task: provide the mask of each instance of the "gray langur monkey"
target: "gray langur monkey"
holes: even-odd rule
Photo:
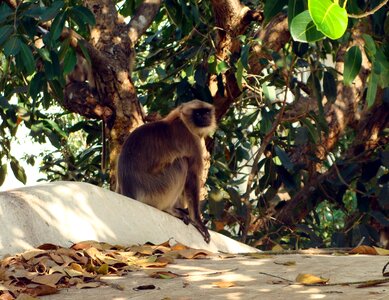
[[[181,219],[187,224],[192,223],[202,235],[208,244],[210,240],[210,234],[201,219],[200,204],[200,182],[203,169],[203,148],[204,138],[215,131],[216,127],[215,114],[215,109],[213,105],[199,100],[193,100],[179,106],[160,121],[145,124],[139,127],[130,134],[124,144],[118,160],[117,171],[117,192],[157,208]]]

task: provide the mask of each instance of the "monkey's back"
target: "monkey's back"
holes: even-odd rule
[[[123,146],[118,162],[118,182],[119,188],[118,192],[127,196],[155,206],[155,200],[152,195],[158,195],[165,194],[166,206],[172,202],[171,198],[180,196],[182,190],[185,182],[188,165],[189,150],[194,148],[200,151],[198,140],[189,131],[184,124],[180,124],[178,119],[174,124],[163,120],[140,126],[128,137]],[[164,199],[160,199],[158,208],[164,210]],[[179,139],[175,137],[183,136]]]

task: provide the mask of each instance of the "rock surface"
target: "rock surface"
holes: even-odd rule
[[[256,251],[256,249],[243,244],[215,232],[210,232],[211,240],[210,244],[205,243],[199,232],[191,225],[185,225],[181,220],[147,205],[102,188],[85,183],[73,182],[55,182],[12,190],[0,193],[0,255],[17,253],[40,245],[44,243],[51,243],[66,247],[73,243],[88,240],[93,240],[115,244],[130,245],[151,242],[155,244],[163,243],[171,238],[190,247],[204,249],[214,252],[243,253]]]

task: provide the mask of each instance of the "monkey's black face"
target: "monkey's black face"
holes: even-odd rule
[[[202,108],[200,109],[194,109],[192,113],[192,119],[194,124],[198,127],[206,127],[212,124],[212,110],[208,108]]]

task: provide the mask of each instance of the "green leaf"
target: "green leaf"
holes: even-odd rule
[[[218,75],[227,71],[229,68],[228,64],[224,61],[220,61],[217,65],[216,68],[216,72]]]
[[[94,15],[90,10],[83,6],[74,6],[71,11],[75,11],[81,17],[84,22],[92,26],[93,26],[96,24],[96,20]]]
[[[243,72],[243,65],[241,61],[241,59],[239,59],[236,64],[237,69],[235,73],[236,81],[237,79],[237,84],[240,90],[242,91]]]
[[[264,9],[265,22],[267,22],[278,13],[282,10],[285,5],[287,4],[288,0],[266,0],[265,6]]]
[[[85,7],[81,6],[75,6],[71,8],[70,12],[76,15],[77,15],[80,20],[81,21],[85,23],[83,24],[88,24],[92,26],[94,26],[96,22],[95,17],[91,11]]]
[[[0,45],[2,45],[9,37],[13,32],[13,26],[11,25],[5,25],[0,28]]]
[[[360,70],[362,62],[362,57],[361,52],[358,46],[352,46],[347,52],[345,56],[344,63],[343,82],[344,80],[345,85],[350,85],[354,79],[358,74]]]
[[[321,32],[317,30],[316,26],[313,22],[309,13],[307,10],[294,17],[291,23],[290,31],[294,41],[305,42],[315,42],[325,37]]]
[[[17,180],[18,180],[24,184],[26,184],[27,178],[25,172],[25,171],[22,166],[20,166],[19,162],[14,158],[13,157],[10,163],[11,167],[11,168]]]
[[[38,53],[39,54],[41,58],[43,58],[44,61],[52,62],[50,55],[50,51],[49,53],[48,49],[44,48],[39,48],[41,49],[37,49]]]
[[[58,1],[54,1],[52,5],[46,9],[44,11],[40,18],[43,22],[50,20],[57,16],[59,11],[63,8],[64,4],[64,1],[60,0],[56,0]]]
[[[306,127],[307,128],[312,141],[315,143],[313,144],[317,144],[319,140],[319,136],[317,131],[316,129],[311,122],[311,121],[305,118],[301,120],[302,122]]]
[[[65,75],[71,73],[74,69],[77,63],[77,58],[75,50],[71,47],[70,46],[66,52],[63,62],[63,71]]]
[[[375,55],[377,50],[374,40],[370,35],[364,34],[363,33],[363,38],[365,41],[365,49],[367,53],[367,54],[370,58],[370,59],[374,58]]]
[[[30,48],[26,44],[22,43],[20,43],[20,53],[24,66],[25,69],[28,75],[32,74],[35,70],[35,62],[34,57]]]
[[[347,28],[348,22],[348,18],[346,10],[330,0],[308,0],[308,7],[310,15],[318,30],[328,37],[332,39],[337,39],[341,37],[345,32]]]
[[[61,35],[64,27],[67,16],[67,13],[65,12],[60,12],[55,18],[52,24],[51,29],[51,36],[53,41],[57,40]]]
[[[67,136],[65,132],[61,129],[57,123],[51,120],[47,119],[43,121],[44,126],[45,125],[50,125],[46,127],[51,127],[51,129],[52,129],[62,136],[62,137],[67,138]]]
[[[13,36],[7,40],[4,45],[4,53],[7,57],[11,55],[15,56],[16,55],[19,53],[20,49],[21,42],[19,38],[17,36]]]
[[[6,177],[7,171],[7,166],[8,165],[4,164],[2,166],[1,164],[0,171],[0,187],[4,182]]]
[[[250,46],[251,45],[247,44],[243,46],[241,52],[241,62],[243,66],[247,71],[249,67],[248,65],[248,61]]]
[[[326,71],[325,73],[324,71],[323,84],[324,94],[328,100],[328,101],[333,102],[335,101],[337,96],[336,83],[334,76],[330,72]]]
[[[370,75],[369,81],[366,98],[368,108],[372,107],[375,102],[377,92],[379,76],[375,70],[375,65],[377,65],[376,61],[373,65],[371,74]]]
[[[275,146],[275,151],[277,155],[281,161],[283,166],[290,172],[293,172],[294,165],[291,161],[289,157],[285,151],[279,147],[277,146]]]
[[[29,88],[29,93],[32,99],[35,100],[36,100],[39,93],[40,92],[42,91],[43,87],[43,86],[46,82],[44,73],[43,72],[39,72],[35,74],[30,83]]]
[[[14,11],[5,3],[7,2],[2,2],[0,6],[0,23],[3,23],[8,17],[13,15],[14,13]]]
[[[289,0],[288,3],[288,12],[287,10],[288,18],[288,26],[290,30],[292,20],[299,14],[304,11],[304,1],[300,0]]]

